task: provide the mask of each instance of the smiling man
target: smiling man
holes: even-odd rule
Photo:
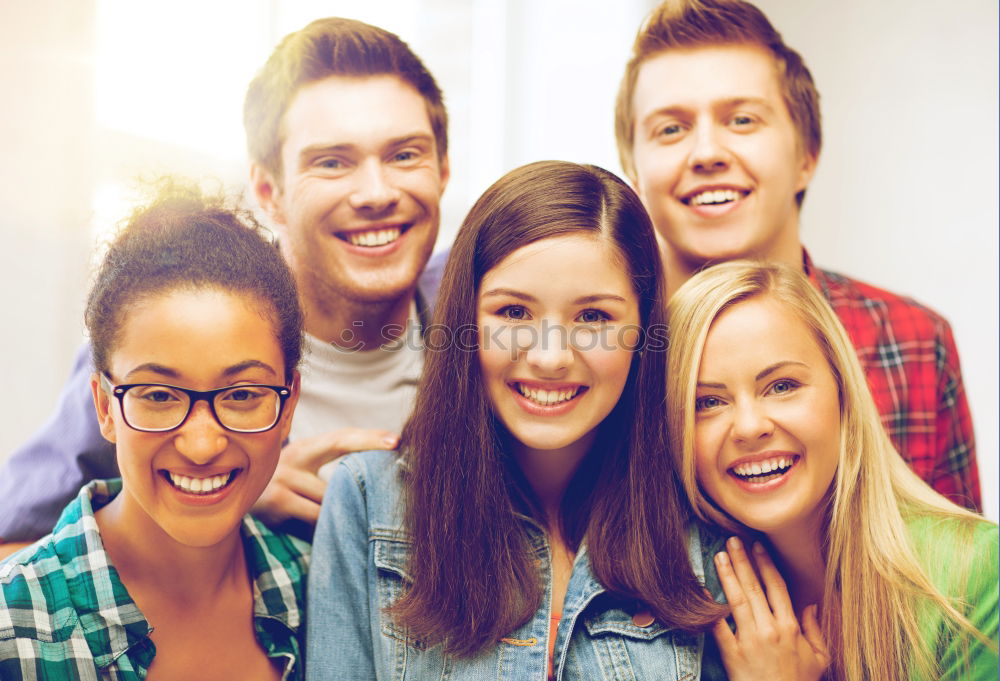
[[[448,180],[447,117],[439,87],[419,59],[395,34],[351,19],[321,19],[284,38],[248,87],[244,108],[253,194],[278,231],[280,250],[293,271],[304,311],[306,335],[299,406],[277,470],[254,512],[272,524],[293,520],[314,524],[326,483],[316,474],[321,465],[348,451],[393,448],[410,410],[424,359],[419,334],[406,332],[408,325],[421,325],[440,278],[440,261],[427,268],[438,231],[439,202]],[[33,439],[12,455],[0,477],[0,537],[9,542],[28,542],[50,531],[63,507],[89,479],[118,477],[113,450],[102,441],[90,403],[88,347],[82,349],[53,418]],[[16,547],[0,545],[0,556]]]
[[[787,46],[762,12],[751,3],[729,0],[668,0],[652,12],[636,38],[616,102],[616,135],[621,165],[639,193],[657,229],[671,294],[702,267],[739,257],[775,260],[801,267],[829,301],[854,342],[885,425],[898,450],[924,480],[957,503],[979,510],[981,503],[971,419],[963,387],[956,346],[948,323],[937,313],[914,301],[814,266],[799,237],[799,210],[818,160],[822,141],[818,92],[799,54]]]

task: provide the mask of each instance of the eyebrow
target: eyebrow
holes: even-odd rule
[[[759,106],[770,111],[774,109],[769,102],[764,98],[752,97],[737,97],[718,102],[716,106],[727,108],[737,108],[747,104]]]
[[[792,365],[807,368],[809,367],[805,363],[797,361],[788,360],[775,363],[758,372],[754,379],[755,382],[763,379],[785,367]],[[725,389],[726,385],[722,383],[702,382],[698,381],[696,385],[697,388],[720,389]]]
[[[513,289],[497,288],[485,292],[480,295],[483,298],[505,296],[514,298],[528,302],[537,302],[536,298],[528,294]],[[574,305],[583,305],[597,302],[614,301],[626,303],[626,299],[620,295],[608,293],[600,293],[580,297],[571,302]]]
[[[767,367],[758,373],[755,377],[755,381],[758,381],[785,367],[792,365],[808,368],[808,365],[802,362],[788,360],[778,362]]]
[[[342,143],[338,144],[318,144],[306,146],[300,151],[299,156],[300,160],[305,160],[314,158],[320,155],[329,153],[346,152],[358,149],[357,145],[350,143]],[[429,142],[435,140],[432,134],[420,132],[412,132],[389,140],[384,146],[388,148],[403,146],[410,143],[419,142]]]
[[[176,379],[181,376],[180,372],[169,367],[153,362],[149,362],[140,365],[134,368],[125,375],[126,379],[130,376],[139,372],[146,371],[160,375],[169,378]],[[262,369],[276,376],[277,372],[269,365],[258,360],[247,360],[228,367],[222,371],[222,376],[227,378],[238,374],[248,369],[255,368]]]
[[[735,97],[721,100],[712,103],[711,107],[713,110],[724,109],[734,109],[746,105],[755,105],[773,112],[773,108],[766,99],[757,97]],[[648,125],[653,119],[664,116],[670,116],[674,117],[694,111],[694,107],[680,104],[663,107],[655,110],[646,115],[641,122],[642,125]]]

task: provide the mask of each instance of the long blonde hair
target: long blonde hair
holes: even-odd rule
[[[830,306],[800,272],[784,264],[735,261],[714,266],[693,277],[674,294],[667,308],[671,337],[668,360],[668,417],[671,447],[685,488],[696,515],[736,533],[747,530],[704,494],[697,481],[694,450],[694,410],[697,379],[706,338],[713,322],[725,309],[748,299],[765,295],[786,305],[806,324],[827,360],[839,388],[841,425],[838,467],[826,510],[827,526],[822,540],[826,569],[821,625],[834,653],[835,676],[849,680],[937,678],[935,650],[928,650],[921,637],[920,618],[929,608],[940,610],[947,628],[966,631],[995,649],[995,645],[972,625],[955,604],[932,584],[908,531],[907,522],[919,517],[952,519],[970,543],[975,525],[987,521],[943,498],[912,472],[893,446],[884,429],[851,341]],[[966,578],[972,567],[967,559],[963,568]]]

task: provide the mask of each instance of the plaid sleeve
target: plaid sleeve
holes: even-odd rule
[[[917,474],[938,492],[956,503],[981,512],[981,500],[971,417],[963,386],[957,351],[949,324],[936,312],[913,300],[829,271],[813,269],[811,276],[828,300],[850,336],[862,365],[886,430],[900,454]]]
[[[929,482],[935,489],[957,503],[981,512],[982,504],[972,420],[963,385],[957,350],[950,326],[940,318],[936,338],[936,363],[938,375],[936,426],[935,430],[937,441],[935,450],[938,454]]]

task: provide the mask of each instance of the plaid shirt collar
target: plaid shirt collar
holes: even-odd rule
[[[84,487],[73,502],[65,509],[52,534],[51,541],[64,573],[69,592],[68,596],[78,615],[81,627],[96,664],[100,668],[107,667],[126,651],[135,664],[148,668],[155,654],[155,648],[149,636],[153,630],[128,593],[104,548],[93,512],[110,502],[122,489],[121,479],[93,481]],[[297,678],[301,673],[301,652],[298,634],[302,630],[305,581],[309,544],[286,536],[277,536],[249,515],[242,520],[241,532],[248,568],[253,580],[255,629],[258,640],[268,657],[287,657],[285,678]]]
[[[829,300],[830,294],[830,288],[827,279],[821,269],[815,267],[811,258],[807,250],[803,246],[802,253],[803,272],[812,284]]]

